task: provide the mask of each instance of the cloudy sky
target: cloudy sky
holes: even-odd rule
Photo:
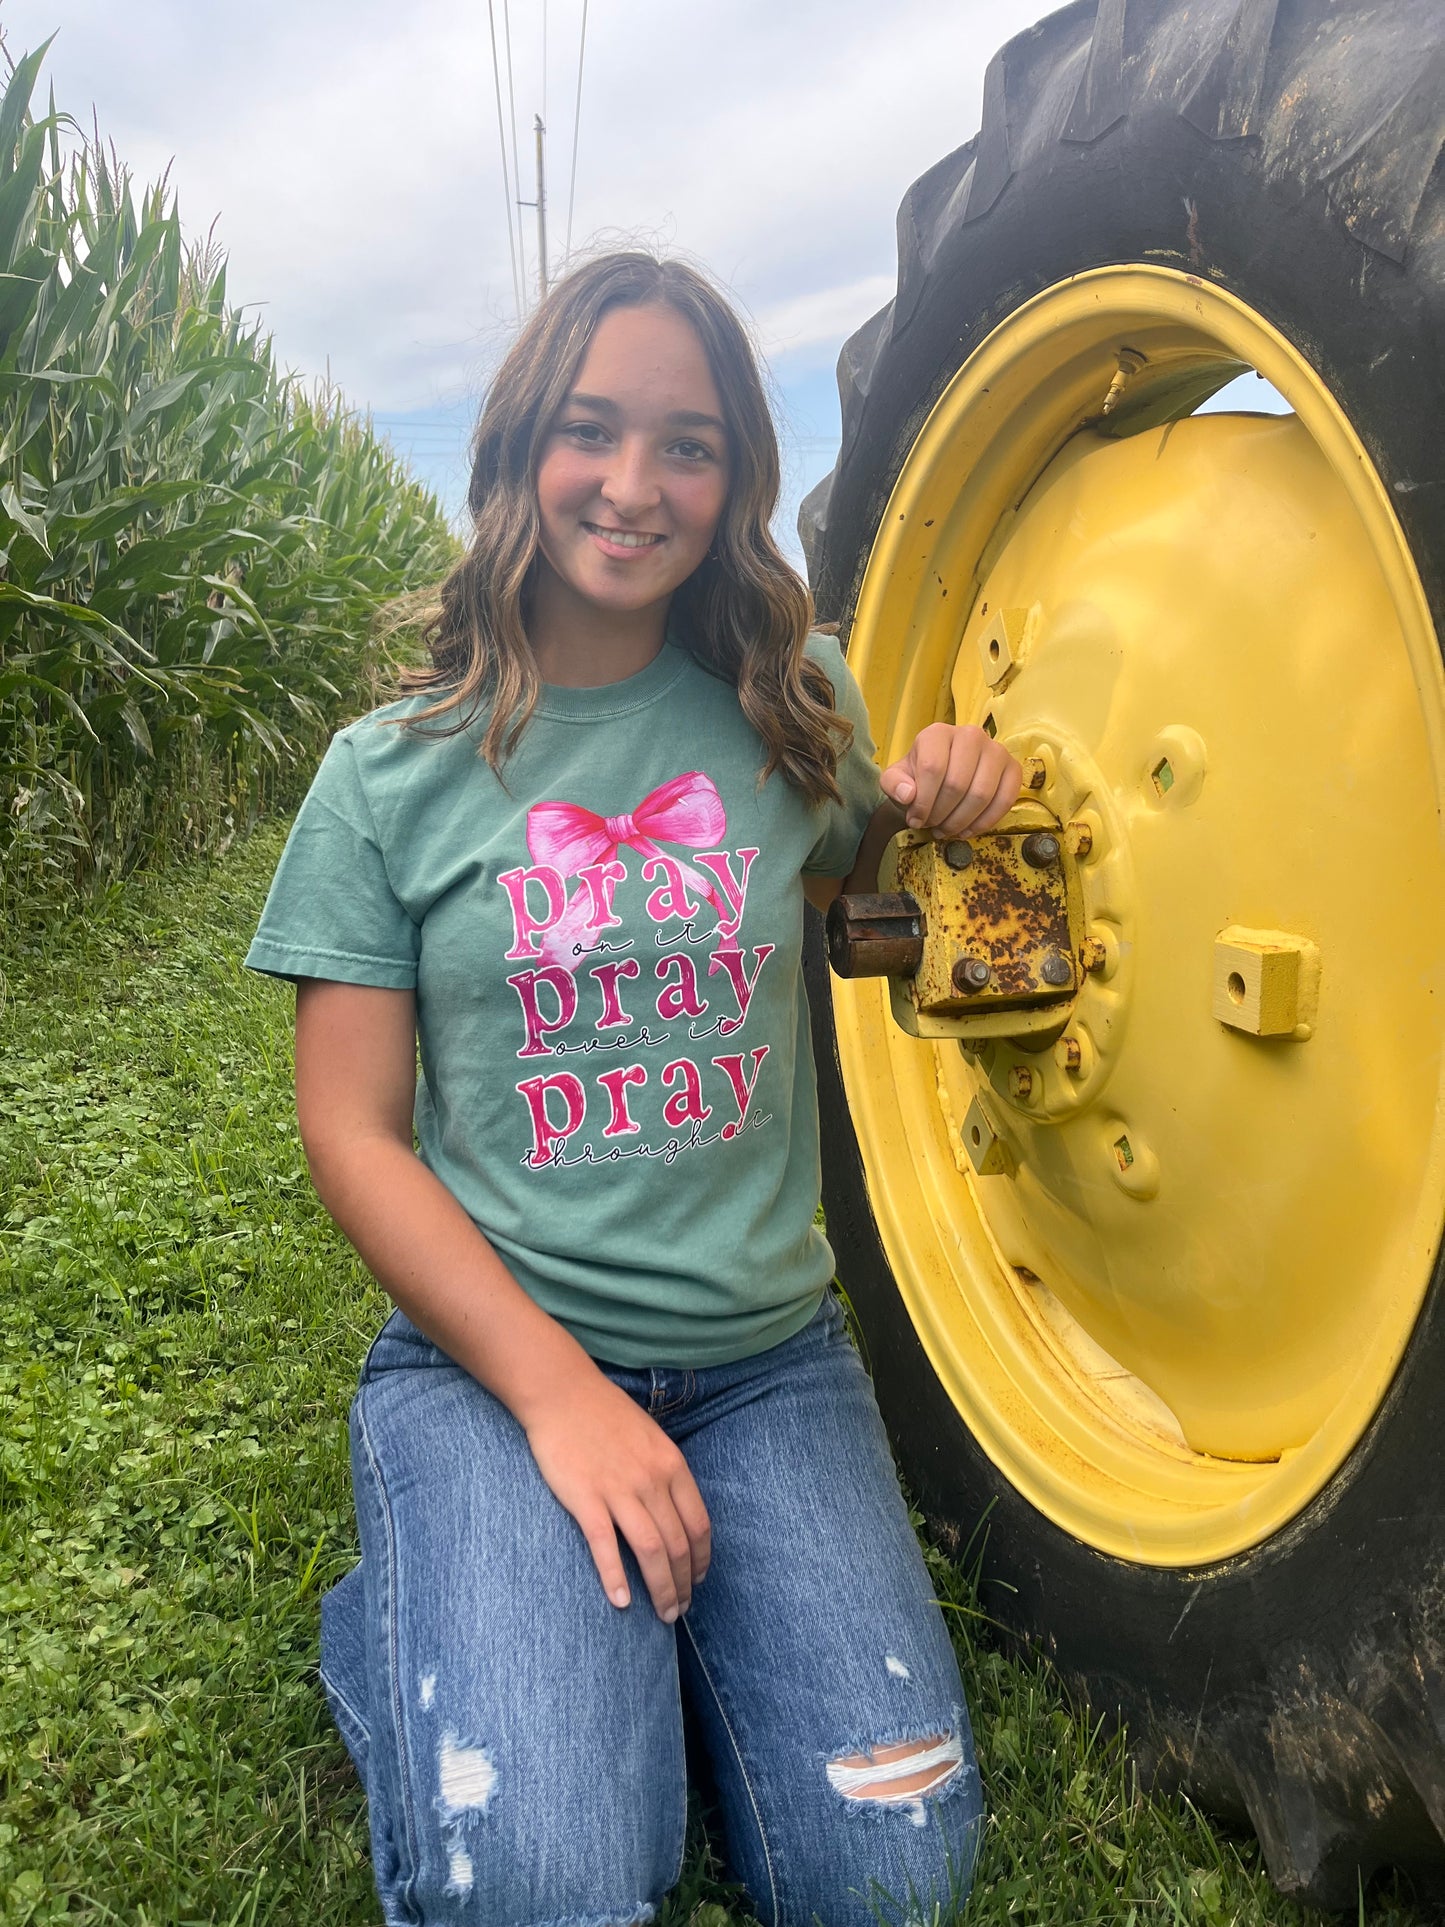
[[[0,0],[0,27],[15,58],[55,34],[45,71],[62,109],[99,127],[140,178],[170,170],[189,229],[215,229],[230,257],[232,298],[264,314],[282,362],[311,376],[327,371],[453,506],[465,487],[465,444],[481,392],[516,319],[486,0]],[[790,541],[797,499],[831,464],[838,426],[833,370],[840,344],[893,290],[895,209],[910,180],[977,129],[984,67],[995,46],[1049,9],[1045,0],[590,0],[572,224],[573,248],[624,237],[686,251],[712,268],[753,319],[776,381],[789,489],[781,520]],[[505,25],[509,20],[522,197],[533,196],[533,116],[545,108],[553,265],[565,242],[583,0],[493,0],[506,110]],[[536,273],[535,213],[517,210],[531,275]]]

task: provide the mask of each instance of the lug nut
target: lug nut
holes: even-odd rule
[[[1026,757],[1022,763],[1025,787],[1035,791],[1043,788],[1047,780],[1047,766],[1041,757]]]
[[[962,957],[953,966],[952,979],[955,989],[964,994],[974,994],[982,990],[988,985],[992,973],[989,965],[985,960],[975,957]]]
[[[1074,855],[1082,860],[1090,855],[1093,845],[1093,830],[1087,822],[1078,821],[1068,824],[1068,835],[1069,845]]]
[[[1041,974],[1044,982],[1053,987],[1067,986],[1072,981],[1072,971],[1068,962],[1061,954],[1054,952],[1045,958],[1041,967]]]
[[[1009,1079],[1009,1087],[1012,1095],[1019,1100],[1028,1100],[1033,1094],[1033,1073],[1027,1066],[1017,1065],[1010,1070]]]
[[[1072,1036],[1065,1036],[1060,1042],[1058,1053],[1064,1068],[1071,1073],[1077,1073],[1082,1068],[1082,1048],[1078,1039]]]
[[[1035,832],[1025,837],[1021,847],[1021,853],[1026,863],[1037,868],[1049,867],[1057,863],[1060,853],[1060,844],[1057,837],[1048,832]]]
[[[1102,938],[1090,937],[1084,940],[1080,947],[1080,961],[1085,971],[1094,972],[1103,968],[1107,960],[1107,950]]]
[[[972,863],[974,854],[971,844],[963,840],[951,840],[945,844],[943,853],[946,864],[953,870],[963,870]]]

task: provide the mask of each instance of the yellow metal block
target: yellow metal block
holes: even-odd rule
[[[1259,1037],[1309,1037],[1315,1012],[1318,965],[1318,951],[1310,941],[1282,933],[1229,927],[1216,937],[1212,1011],[1218,1020],[1233,1028]]]
[[[976,1097],[964,1120],[962,1135],[965,1150],[977,1174],[983,1176],[1012,1174],[1014,1161],[1007,1144],[996,1132],[980,1101]]]
[[[1001,691],[1009,685],[1021,665],[1025,649],[1028,612],[1025,608],[1001,608],[996,610],[978,637],[978,646],[986,680],[995,691]]]

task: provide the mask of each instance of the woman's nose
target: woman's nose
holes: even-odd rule
[[[651,451],[647,446],[624,438],[617,446],[615,458],[609,465],[601,490],[603,497],[620,516],[636,516],[656,506],[661,497],[661,489]]]

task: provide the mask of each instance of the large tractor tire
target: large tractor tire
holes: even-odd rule
[[[837,621],[886,762],[932,719],[984,722],[1040,771],[1035,799],[1076,832],[1094,965],[1053,1040],[921,1041],[895,1024],[880,980],[830,978],[815,929],[809,973],[823,1108],[826,1219],[905,1476],[946,1545],[982,1540],[986,1607],[1128,1731],[1153,1780],[1254,1825],[1280,1888],[1339,1907],[1383,1864],[1434,1879],[1445,1861],[1445,970],[1445,673],[1445,12],[1429,0],[1080,0],[1006,45],[987,68],[981,131],[913,186],[900,209],[898,295],[843,349],[841,458],[801,516],[820,617]],[[1193,412],[1245,369],[1264,375],[1293,413]]]

